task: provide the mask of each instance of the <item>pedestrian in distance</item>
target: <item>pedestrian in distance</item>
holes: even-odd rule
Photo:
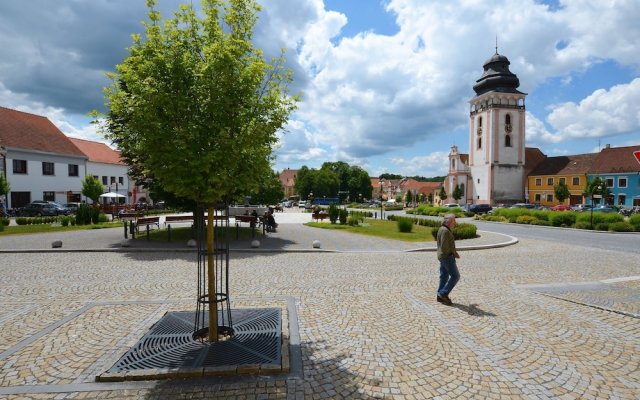
[[[437,233],[437,257],[440,263],[439,276],[439,284],[437,292],[437,301],[446,305],[451,305],[453,304],[449,296],[450,293],[456,285],[460,278],[460,275],[457,266],[456,259],[460,257],[456,250],[455,239],[452,230],[457,224],[454,214],[448,214],[444,216],[443,222]]]

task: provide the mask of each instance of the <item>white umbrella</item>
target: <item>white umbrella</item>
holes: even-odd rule
[[[111,192],[107,192],[109,193],[104,193],[98,197],[113,198],[123,198],[127,196],[125,196],[117,193]]]

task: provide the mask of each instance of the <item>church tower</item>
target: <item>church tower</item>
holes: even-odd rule
[[[469,165],[473,188],[470,199],[474,203],[492,204],[521,202],[524,198],[525,158],[525,93],[518,91],[519,79],[509,69],[510,62],[505,56],[498,54],[496,49],[496,53],[483,64],[484,72],[473,87],[476,95],[470,102]]]

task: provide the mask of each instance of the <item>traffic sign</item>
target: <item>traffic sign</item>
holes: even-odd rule
[[[640,163],[640,151],[636,151],[633,153],[637,161]]]

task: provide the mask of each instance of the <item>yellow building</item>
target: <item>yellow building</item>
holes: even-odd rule
[[[532,172],[528,175],[526,193],[528,202],[533,203],[539,203],[542,205],[551,207],[560,204],[564,204],[571,205],[584,203],[584,191],[587,181],[587,174],[590,168],[596,159],[597,153],[586,154],[552,157],[545,157]],[[562,202],[558,201],[554,192],[554,187],[560,183],[567,184],[570,193],[570,197]]]

